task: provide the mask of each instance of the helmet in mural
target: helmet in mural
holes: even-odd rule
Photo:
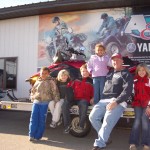
[[[101,19],[105,19],[109,16],[108,15],[107,13],[103,13],[101,16]]]
[[[52,23],[57,23],[55,22],[60,21],[60,18],[58,16],[56,16],[52,18]]]

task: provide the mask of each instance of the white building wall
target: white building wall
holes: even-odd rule
[[[19,18],[4,20],[0,21],[0,57],[18,57],[17,79],[17,89],[15,92],[16,96],[20,98],[27,97],[28,97],[29,93],[30,86],[29,83],[26,83],[25,80],[26,79],[32,75],[37,72],[37,68],[38,48],[38,40],[39,20],[39,16],[30,16],[32,17],[27,17]]]

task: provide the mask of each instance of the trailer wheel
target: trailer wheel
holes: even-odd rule
[[[79,130],[79,116],[77,116],[73,118],[71,123],[72,127],[70,131],[70,134],[76,137],[84,137],[89,133],[91,129],[91,125],[87,117],[85,124],[84,129],[83,131]]]

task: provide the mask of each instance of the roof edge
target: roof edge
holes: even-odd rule
[[[150,1],[144,0],[137,0],[139,1],[131,0],[90,0],[70,0],[68,3],[68,0],[58,0],[56,1],[52,1],[36,3],[29,4],[25,5],[10,7],[0,9],[0,20],[15,18],[22,17],[38,15],[56,13],[62,12],[77,11],[85,10],[100,9],[110,8],[129,7],[141,7],[150,6]]]

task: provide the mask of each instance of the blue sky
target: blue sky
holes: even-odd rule
[[[8,7],[20,5],[28,4],[42,2],[51,1],[55,1],[53,0],[0,0],[0,8]]]

